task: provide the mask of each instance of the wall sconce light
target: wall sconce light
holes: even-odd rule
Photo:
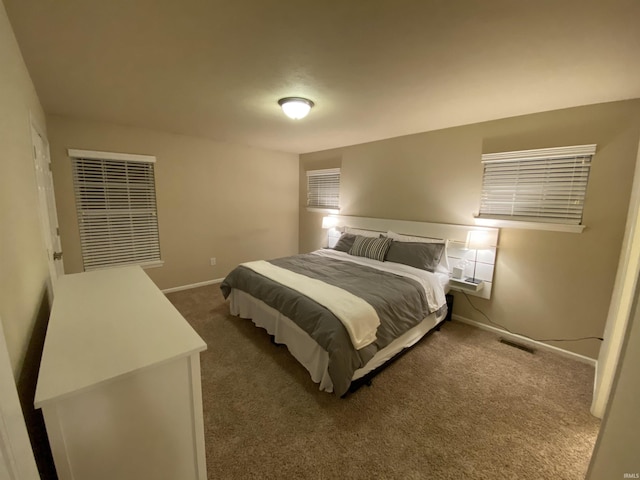
[[[333,228],[337,226],[338,221],[339,220],[335,217],[326,216],[322,218],[322,229],[329,229]]]
[[[311,100],[300,97],[287,97],[279,100],[278,103],[281,107],[284,113],[289,117],[296,120],[301,119],[307,116],[314,104]]]
[[[475,250],[474,267],[473,278],[466,278],[465,281],[471,283],[478,284],[482,282],[482,280],[476,279],[475,274],[476,274],[477,258],[478,250],[483,250],[489,247],[489,241],[487,233],[484,231],[478,230],[468,231],[467,237],[466,248],[469,250]]]

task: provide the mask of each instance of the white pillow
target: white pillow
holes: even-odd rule
[[[445,248],[438,266],[436,270],[438,272],[450,274],[450,268],[447,256],[448,254],[447,250],[448,244],[448,240],[436,238],[413,236],[401,234],[391,231],[387,231],[387,236],[395,241],[408,242],[435,243],[445,243]]]
[[[358,235],[366,237],[378,237],[382,234],[384,236],[386,236],[385,232],[361,229],[350,227],[345,227],[344,231],[351,234]]]

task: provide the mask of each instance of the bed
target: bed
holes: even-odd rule
[[[347,227],[334,248],[321,249],[311,253],[265,261],[249,262],[239,265],[222,282],[221,287],[224,297],[230,299],[230,314],[252,321],[271,335],[275,343],[286,345],[290,352],[307,370],[321,390],[344,396],[356,381],[367,377],[432,331],[445,319],[447,311],[445,295],[448,289],[449,273],[446,248],[447,240],[405,236],[386,231],[372,231]]]

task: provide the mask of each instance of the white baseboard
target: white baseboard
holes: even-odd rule
[[[225,279],[223,278],[217,278],[219,279],[214,279],[196,283],[165,289],[162,290],[163,294],[186,290],[203,286],[220,283]]]
[[[546,350],[565,357],[571,358],[578,361],[595,367],[598,360],[585,356],[566,350],[541,342],[529,339],[520,335],[510,333],[504,330],[454,314],[453,313],[452,318],[463,323],[471,325],[481,329],[493,332],[498,334],[501,336],[511,340],[515,340],[520,343],[535,347],[541,350]]]

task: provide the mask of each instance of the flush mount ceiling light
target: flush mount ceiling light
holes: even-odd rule
[[[307,116],[307,115],[315,103],[310,100],[299,97],[287,97],[279,100],[278,103],[281,107],[284,113],[289,117],[293,119],[301,119]]]

